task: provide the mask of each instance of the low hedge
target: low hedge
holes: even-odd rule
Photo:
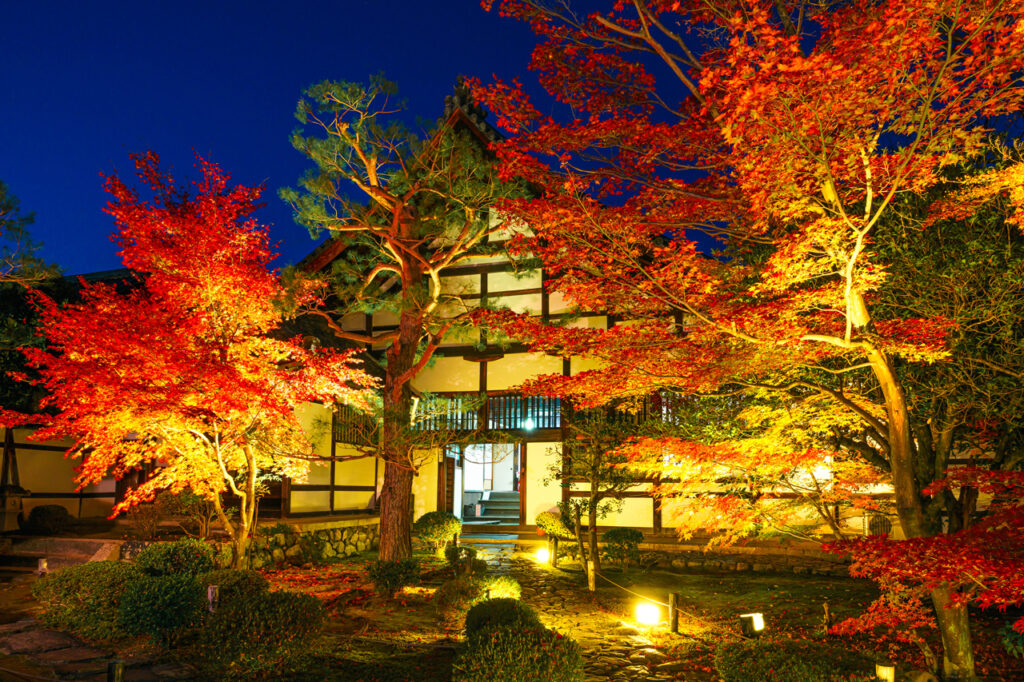
[[[112,561],[97,561],[61,569],[48,574],[36,582],[32,588],[33,597],[41,604],[43,609],[40,619],[47,626],[69,631],[88,639],[108,640],[123,636],[124,632],[118,624],[119,605],[126,589],[143,576],[142,570],[134,564]]]
[[[169,542],[161,542],[150,545],[141,550],[133,560],[146,574],[153,576],[190,576],[195,577],[202,573],[215,569],[214,557],[215,553],[213,547],[199,540],[188,538]]]
[[[515,598],[493,598],[479,603],[473,606],[466,615],[465,626],[467,639],[470,639],[490,629],[505,628],[524,630],[543,628],[536,611],[528,605]]]
[[[520,628],[499,626],[485,629],[468,638],[466,645],[454,661],[452,678],[453,682],[493,682],[497,680],[522,681],[543,680],[547,682],[580,682],[584,679],[583,660],[579,645],[570,638],[542,627]]]
[[[318,635],[323,625],[325,611],[320,601],[311,595],[283,591],[258,593],[247,598],[221,602],[215,611],[206,618],[205,625],[199,634],[199,649],[205,656],[206,662],[214,667],[231,668],[241,671],[254,671],[274,666],[277,661],[303,653],[311,639]]]
[[[205,594],[209,585],[218,585],[218,598],[221,603],[241,598],[246,598],[269,591],[269,581],[260,573],[250,570],[226,569],[220,569],[203,573],[198,576],[198,580]]]
[[[175,576],[143,576],[131,582],[126,588],[120,601],[118,622],[127,634],[148,635],[163,646],[173,645],[184,632],[200,624],[207,603],[203,588],[195,577],[187,575]]]
[[[874,663],[869,658],[845,648],[812,641],[796,640],[766,640],[758,639],[720,644],[716,655],[715,664],[719,674],[725,682],[832,682],[874,679]]]

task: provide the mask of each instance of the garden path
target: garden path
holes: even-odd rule
[[[516,552],[513,544],[480,544],[473,545],[490,565],[493,572],[513,576],[522,586],[522,599],[537,610],[546,624],[575,639],[583,649],[586,682],[611,681],[642,681],[657,682],[680,679],[696,682],[715,681],[719,679],[712,669],[702,670],[691,661],[672,660],[669,652],[682,648],[699,649],[705,645],[699,638],[687,635],[653,634],[623,620],[623,609],[629,595],[615,593],[619,590],[610,586],[601,588],[595,595],[587,591],[581,574],[555,569],[539,564],[528,555]]]

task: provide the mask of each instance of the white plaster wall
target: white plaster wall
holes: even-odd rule
[[[561,500],[561,488],[555,480],[545,485],[544,480],[548,475],[548,467],[553,464],[557,464],[559,460],[560,444],[553,442],[526,443],[526,473],[523,483],[523,488],[526,494],[524,523],[533,525],[537,514],[546,511],[554,511]]]
[[[488,362],[487,373],[487,386],[489,391],[498,391],[516,388],[524,381],[540,374],[561,374],[562,364],[561,358],[539,353],[516,353],[507,355],[500,359]]]
[[[459,357],[435,357],[432,363],[419,374],[414,381],[415,387],[422,391],[431,392],[454,391],[470,391],[474,392],[479,390],[479,367],[478,363],[467,361]]]

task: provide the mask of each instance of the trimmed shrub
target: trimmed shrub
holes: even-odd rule
[[[199,540],[189,538],[175,541],[150,545],[140,551],[135,558],[135,563],[147,574],[153,576],[188,576],[195,577],[202,573],[215,569],[214,557],[216,553],[211,546]]]
[[[32,508],[27,519],[25,530],[31,533],[46,534],[56,534],[68,528],[74,522],[67,509],[61,505],[41,505]]]
[[[618,561],[624,569],[628,562],[639,563],[640,559],[639,544],[645,539],[641,532],[632,528],[612,528],[601,535],[602,541],[605,545],[604,552],[609,559]]]
[[[419,562],[414,559],[401,559],[394,561],[376,562],[370,565],[368,570],[370,578],[374,584],[377,592],[389,598],[407,585],[419,583]]]
[[[727,682],[834,682],[859,679],[851,675],[862,676],[864,680],[873,679],[874,665],[870,659],[846,648],[827,645],[819,642],[796,640],[762,640],[758,639],[720,644],[714,661],[719,674]]]
[[[324,608],[320,601],[311,595],[283,591],[257,593],[246,598],[222,602],[208,618],[199,636],[199,648],[215,667],[234,667],[243,670],[255,670],[275,665],[276,661],[302,653],[312,638],[319,634],[324,622]]]
[[[261,574],[253,570],[221,569],[202,573],[197,577],[205,595],[207,586],[218,585],[218,598],[221,603],[241,598],[246,598],[269,591],[269,581]]]
[[[541,512],[535,518],[535,522],[538,528],[547,535],[559,538],[565,540],[570,540],[575,539],[575,534],[564,521],[563,517],[560,513],[548,512]]]
[[[425,514],[415,521],[412,528],[413,534],[426,544],[439,556],[443,556],[444,548],[452,540],[453,536],[461,532],[462,522],[450,512],[442,511],[434,511]]]
[[[572,639],[542,627],[519,629],[504,627],[495,627],[470,638],[466,646],[453,663],[452,682],[493,682],[497,680],[544,680],[548,682],[581,682],[584,678],[583,661],[579,645]]]
[[[127,586],[119,605],[119,623],[127,634],[142,634],[150,636],[164,647],[174,643],[182,632],[199,624],[206,604],[206,597],[198,580],[193,576],[166,576],[143,576]]]
[[[543,628],[536,611],[520,600],[511,598],[493,598],[474,605],[466,615],[465,625],[467,640],[488,630],[499,628],[524,629]]]
[[[444,583],[437,591],[434,598],[435,608],[439,616],[446,620],[461,622],[469,609],[475,605],[488,599],[488,593],[491,599],[511,599],[518,600],[521,596],[521,588],[516,580],[508,576],[479,576],[467,575]]]
[[[133,564],[113,561],[97,561],[58,570],[44,576],[32,586],[33,597],[42,604],[43,610],[40,620],[47,626],[67,630],[89,639],[112,639],[124,635],[118,626],[119,605],[127,586],[143,577],[141,569]]]

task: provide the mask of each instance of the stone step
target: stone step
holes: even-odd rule
[[[520,506],[519,501],[505,501],[487,501],[482,503],[482,506],[486,509],[499,509],[518,510]]]
[[[520,493],[515,491],[491,491],[487,500],[483,501],[506,500],[514,500],[518,501],[520,497]]]

